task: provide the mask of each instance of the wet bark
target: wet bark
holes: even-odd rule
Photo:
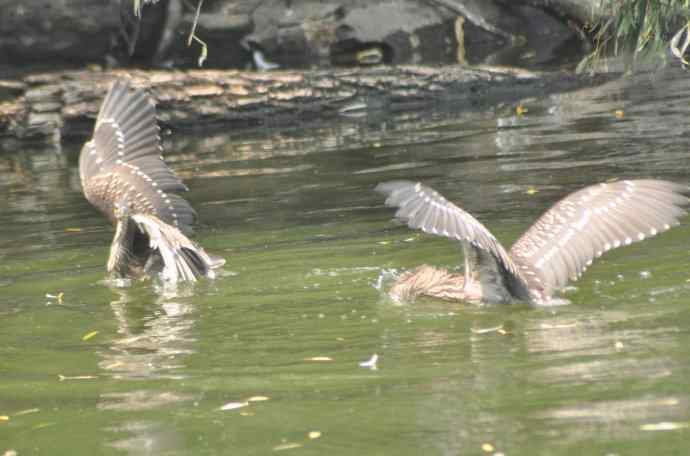
[[[104,95],[115,78],[130,78],[134,86],[147,87],[157,101],[159,117],[163,125],[173,128],[190,129],[234,128],[259,125],[278,125],[301,124],[378,113],[393,113],[447,107],[460,111],[486,108],[499,103],[509,103],[524,98],[571,90],[612,79],[610,75],[582,76],[559,74],[538,75],[520,70],[498,72],[487,69],[470,69],[457,66],[434,68],[416,66],[382,67],[345,70],[285,71],[263,73],[231,71],[102,71],[92,70],[59,72],[34,75],[15,81],[0,81],[0,111],[0,138],[35,139],[59,143],[64,136],[85,135],[90,131]]]

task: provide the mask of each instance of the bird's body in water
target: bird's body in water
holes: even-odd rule
[[[532,225],[508,252],[479,221],[432,189],[419,183],[404,181],[382,183],[375,189],[387,196],[386,205],[397,207],[396,217],[412,228],[460,241],[464,256],[464,271],[461,275],[426,265],[402,274],[388,293],[396,300],[409,300],[419,296],[483,303],[509,303],[518,300],[540,305],[551,300],[554,293],[572,280],[578,279],[595,258],[612,249],[646,239],[677,225],[679,219],[687,214],[686,207],[690,201],[684,194],[690,190],[687,186],[659,180],[627,180],[593,185],[571,194],[557,203]]]
[[[186,200],[176,193],[188,190],[167,166],[160,155],[161,150],[155,107],[151,98],[142,90],[131,90],[127,82],[117,80],[110,89],[100,109],[92,139],[83,146],[80,156],[80,174],[83,190],[87,200],[107,216],[116,227],[107,264],[107,271],[116,278],[138,278],[156,276],[168,282],[195,281],[201,277],[214,277],[214,270],[224,264],[224,259],[212,257],[187,237],[196,219],[196,213]]]

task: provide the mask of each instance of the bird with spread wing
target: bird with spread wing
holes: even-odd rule
[[[537,304],[546,303],[571,280],[578,279],[593,260],[609,250],[644,240],[679,224],[679,219],[687,214],[689,187],[661,180],[623,180],[589,186],[564,197],[539,218],[507,251],[479,221],[432,189],[419,183],[407,181],[393,181],[378,185],[376,190],[387,196],[386,205],[397,207],[396,217],[412,228],[460,241],[464,257],[464,273],[458,274],[425,265],[402,275],[388,293],[396,299],[409,299],[419,296],[487,303],[505,303],[523,301]]]
[[[196,281],[201,277],[214,277],[214,270],[225,263],[224,259],[211,256],[187,237],[196,219],[196,213],[188,202],[176,193],[188,190],[163,160],[154,102],[143,90],[132,90],[127,81],[119,80],[114,82],[104,100],[96,121],[93,136],[82,148],[79,161],[80,174],[83,191],[87,200],[109,218],[116,228],[107,265],[108,272],[117,278],[156,276],[168,282]]]

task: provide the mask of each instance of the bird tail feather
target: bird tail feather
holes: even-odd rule
[[[215,269],[225,264],[225,259],[217,257],[212,257],[188,238],[178,229],[165,223],[153,216],[141,214],[137,214],[132,217],[142,231],[148,236],[151,249],[157,252],[162,261],[160,276],[164,281],[173,282],[180,282],[185,281],[196,282],[200,277],[215,278]]]

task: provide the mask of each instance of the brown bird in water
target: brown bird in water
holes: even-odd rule
[[[644,240],[679,224],[678,219],[687,214],[686,207],[690,200],[683,194],[690,190],[687,186],[659,180],[625,180],[593,185],[573,193],[558,202],[537,220],[507,251],[479,221],[432,189],[419,183],[404,181],[393,181],[378,185],[375,190],[387,195],[386,205],[397,207],[396,217],[412,228],[460,241],[464,256],[464,274],[457,274],[425,265],[402,275],[389,292],[392,297],[405,300],[421,295],[444,299],[488,303],[505,303],[523,301],[538,304],[548,302],[556,291],[564,287],[568,281],[578,279],[596,257],[611,249]]]
[[[119,278],[129,277],[158,276],[167,282],[194,281],[201,277],[214,277],[214,269],[223,265],[225,259],[212,257],[188,238],[185,233],[189,234],[196,219],[196,213],[187,201],[175,193],[188,190],[163,161],[154,102],[143,90],[130,90],[128,82],[118,80],[111,87],[103,102],[95,124],[93,137],[82,147],[79,163],[81,181],[84,194],[89,202],[107,216],[115,226],[115,235],[112,242],[107,267],[108,272]]]

